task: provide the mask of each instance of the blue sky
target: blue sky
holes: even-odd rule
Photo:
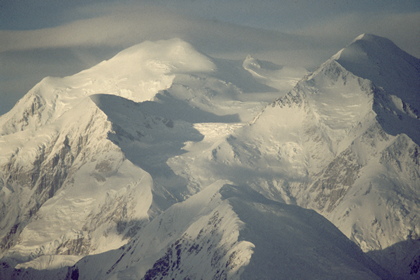
[[[420,57],[420,0],[389,1],[385,0],[360,0],[346,1],[320,0],[316,1],[302,0],[172,0],[139,1],[129,0],[118,1],[78,0],[65,1],[57,0],[0,0],[0,114],[5,112],[39,80],[48,75],[65,76],[91,66],[125,48],[145,40],[154,40],[178,37],[190,42],[200,51],[213,56],[243,59],[248,52],[262,59],[268,59],[280,64],[301,66],[312,68],[325,60],[361,33],[371,33],[389,38],[402,48],[415,56]]]

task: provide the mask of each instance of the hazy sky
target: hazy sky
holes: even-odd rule
[[[60,76],[69,75],[91,66],[125,48],[145,40],[155,40],[179,37],[189,42],[200,51],[213,56],[243,59],[249,52],[259,58],[272,60],[280,64],[302,66],[312,68],[325,60],[361,33],[372,33],[389,38],[399,46],[413,55],[420,57],[420,0],[358,0],[346,1],[320,0],[316,1],[302,0],[160,0],[149,1],[117,0],[100,1],[96,0],[0,0],[0,114],[4,113],[39,80],[46,75]]]

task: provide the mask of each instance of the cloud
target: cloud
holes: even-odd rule
[[[334,45],[338,44],[344,46],[348,44],[356,36],[363,33],[369,33],[385,37],[391,40],[404,50],[417,57],[420,57],[420,31],[419,27],[420,19],[420,12],[406,13],[390,13],[353,13],[331,18],[301,29],[296,31],[296,34],[300,34],[306,36],[310,36],[324,42],[325,44]]]
[[[119,50],[119,48],[102,48],[72,47],[74,48],[36,49],[4,52],[0,54],[0,115],[11,109],[14,104],[37,83],[43,78],[47,76],[65,76],[73,74],[83,69],[89,68],[105,59],[109,58]]]
[[[389,38],[402,48],[415,56],[420,56],[420,37],[418,25],[420,21],[420,12],[394,11],[379,11],[375,1],[365,7],[356,1],[366,11],[360,12],[355,4],[336,5],[336,1],[322,0],[315,5],[308,0],[289,0],[285,1],[265,0],[258,2],[248,0],[242,1],[205,1],[201,0],[161,1],[145,1],[140,5],[135,1],[126,0],[121,4],[114,1],[100,2],[92,0],[72,6],[70,4],[54,19],[63,18],[63,24],[58,26],[31,30],[0,30],[0,99],[2,103],[0,107],[0,115],[4,112],[32,86],[42,78],[48,75],[62,76],[69,75],[92,66],[102,60],[107,59],[120,50],[146,40],[157,40],[178,37],[192,44],[197,50],[214,57],[234,59],[244,59],[248,54],[286,66],[301,66],[312,69],[321,63],[362,33],[372,33]],[[50,6],[48,13],[54,12]],[[48,14],[36,14],[41,17]]]
[[[120,47],[121,49],[146,40],[168,39],[178,37],[191,43],[199,50],[211,55],[243,57],[250,53],[266,55],[277,52],[276,61],[281,62],[282,58],[278,55],[281,51],[288,52],[285,63],[292,63],[290,56],[291,52],[298,51],[293,63],[305,63],[302,59],[302,52],[310,48],[313,52],[316,45],[308,46],[307,38],[277,31],[247,27],[216,21],[186,17],[163,9],[150,7],[146,8],[137,8],[121,9],[114,13],[89,19],[80,20],[58,27],[24,31],[0,31],[0,36],[5,39],[0,42],[0,52],[48,48],[87,47],[91,46],[102,47]]]
[[[118,47],[122,49],[145,40],[156,40],[177,37],[188,41],[201,51],[214,55],[239,57],[248,53],[261,54],[267,58],[271,54],[278,53],[272,59],[286,64],[295,63],[308,66],[318,63],[330,52],[335,52],[361,33],[371,33],[388,37],[410,53],[419,56],[420,35],[417,27],[420,20],[420,13],[360,12],[347,13],[339,12],[343,5],[334,4],[328,9],[324,9],[330,1],[321,1],[316,7],[302,9],[309,6],[308,0],[294,1],[284,1],[282,7],[277,1],[265,0],[257,5],[246,0],[244,5],[239,5],[237,1],[219,2],[212,1],[205,5],[201,0],[194,1],[182,0],[170,5],[173,2],[157,1],[162,6],[140,5],[131,3],[117,4],[113,2],[103,5],[95,3],[70,9],[66,18],[70,18],[82,13],[91,18],[79,20],[60,26],[35,30],[13,31],[0,29],[0,52],[46,48],[86,47],[90,46],[103,47]],[[283,28],[289,33],[246,26],[209,19],[210,15],[200,18],[191,15],[202,15],[211,11],[219,18],[235,14],[237,22],[242,17],[248,16],[249,20],[241,19],[245,23],[261,20],[266,11],[266,24],[277,18],[273,14],[278,12],[278,22],[286,20],[288,10],[292,15],[297,13],[301,10],[300,17],[307,15],[306,25],[297,29]],[[312,13],[329,16],[318,18],[307,13]],[[350,9],[355,10],[355,5],[347,4]],[[173,12],[185,8],[184,12]],[[308,55],[310,50],[313,55]]]

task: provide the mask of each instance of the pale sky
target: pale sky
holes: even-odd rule
[[[70,75],[93,65],[125,48],[143,41],[178,37],[189,42],[198,50],[212,56],[236,59],[243,59],[249,54],[284,65],[302,66],[311,69],[325,60],[362,33],[371,33],[389,38],[406,51],[420,58],[420,0],[358,0],[346,1],[320,0],[316,1],[302,0],[160,0],[149,1],[117,0],[0,0],[0,114],[4,113],[36,83],[46,76],[61,76]]]

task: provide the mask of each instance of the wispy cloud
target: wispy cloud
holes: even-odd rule
[[[420,12],[406,13],[386,13],[367,12],[340,13],[319,19],[312,19],[311,24],[292,30],[287,33],[278,31],[253,28],[211,19],[197,18],[174,12],[168,8],[131,4],[120,5],[113,3],[106,5],[97,5],[83,6],[83,12],[86,17],[92,16],[91,18],[79,20],[56,27],[32,30],[0,30],[0,52],[46,48],[58,48],[95,46],[117,47],[124,48],[145,40],[154,40],[178,37],[188,41],[201,50],[214,54],[233,54],[242,55],[247,52],[262,53],[283,52],[288,54],[285,58],[290,58],[298,64],[302,64],[302,59],[309,59],[306,64],[317,63],[315,57],[319,57],[318,52],[324,52],[336,50],[346,44],[361,33],[372,33],[390,38],[402,47],[416,56],[420,56],[420,31],[418,27],[420,20]],[[245,6],[256,14],[255,18],[260,18],[264,11],[271,7],[275,12],[273,1],[266,0],[262,3],[263,7],[252,9],[255,5]],[[307,1],[286,1],[285,7],[293,11],[305,5]],[[220,11],[218,15],[225,13],[233,13],[233,3],[220,5],[226,8],[225,12]],[[306,50],[312,50],[314,59],[310,59],[305,53]],[[194,1],[190,6],[190,10],[199,10]],[[75,8],[70,10],[73,14],[83,13]],[[285,11],[281,10],[280,15],[284,15]],[[212,7],[213,11],[221,9]],[[248,14],[242,11],[241,16]],[[333,6],[330,10],[338,10]],[[281,56],[275,60],[280,61]],[[325,59],[321,54],[320,59]],[[285,20],[279,17],[279,21]]]
[[[147,40],[169,39],[174,37],[178,37],[192,43],[197,49],[211,55],[222,56],[230,56],[242,58],[248,53],[267,55],[276,52],[275,60],[282,63],[282,58],[278,55],[282,52],[288,52],[284,57],[284,63],[304,63],[302,58],[310,59],[302,55],[304,50],[316,51],[317,44],[308,45],[309,37],[242,26],[205,19],[189,18],[163,9],[153,8],[140,8],[136,7],[129,10],[123,9],[108,15],[77,21],[57,27],[25,31],[0,31],[0,36],[6,40],[0,40],[0,52],[48,48],[85,47],[89,46],[104,47],[118,47],[123,48]],[[296,57],[290,57],[291,53],[296,52]],[[310,60],[304,64],[311,64]]]
[[[420,57],[420,12],[406,13],[395,13],[387,12],[385,13],[354,13],[333,17],[319,22],[296,31],[297,34],[318,38],[327,44],[338,44],[347,45],[351,39],[362,33],[370,33],[389,38],[406,51],[415,56]]]

